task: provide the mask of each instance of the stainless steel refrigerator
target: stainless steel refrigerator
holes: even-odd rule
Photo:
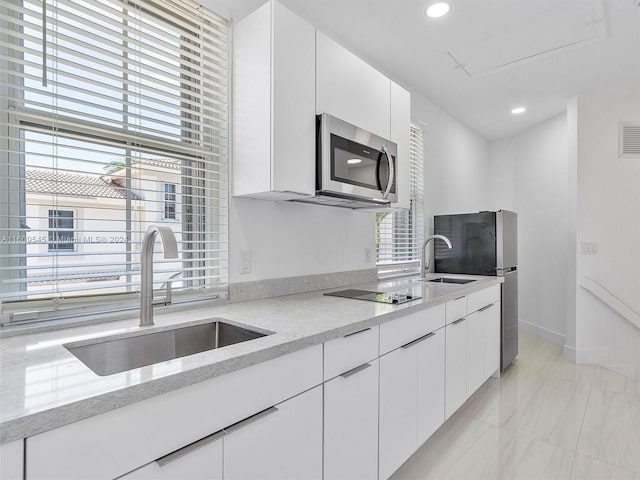
[[[447,236],[451,241],[452,249],[448,248],[444,242],[436,242],[434,248],[435,259],[434,264],[435,273],[470,274],[504,277],[501,296],[501,327],[502,332],[501,347],[501,370],[510,365],[518,354],[518,297],[517,244],[517,213],[505,210],[494,212],[487,211],[478,213],[434,216],[434,233]]]

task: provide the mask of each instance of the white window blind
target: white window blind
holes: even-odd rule
[[[174,299],[225,295],[228,288],[227,226],[228,208],[228,21],[189,0],[1,0],[1,37],[2,61],[0,157],[0,263],[2,270],[0,288],[2,313],[27,309],[53,312],[80,305],[122,304],[123,296],[133,303],[139,290],[141,239],[150,224],[167,224],[174,230],[179,246],[178,260],[163,260],[159,241],[156,246],[154,278],[156,288],[172,285]],[[72,212],[72,222],[56,218],[53,222],[51,212]],[[61,248],[50,248],[52,238],[66,241]]]
[[[410,176],[410,209],[401,211],[381,212],[376,213],[376,251],[379,276],[383,277],[415,272],[419,271],[420,259],[422,243],[424,238],[423,173],[424,154],[423,147],[423,130],[413,125],[410,128],[410,154],[409,158]]]

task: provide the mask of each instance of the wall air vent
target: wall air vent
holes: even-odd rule
[[[628,157],[640,157],[640,123],[632,123],[620,122],[619,141],[619,157],[623,158]]]

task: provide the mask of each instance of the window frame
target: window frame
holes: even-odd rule
[[[20,75],[8,75],[9,81],[2,81],[2,110],[7,116],[2,120],[8,133],[0,138],[0,151],[7,160],[0,165],[0,190],[16,192],[16,186],[9,183],[13,179],[20,179],[17,189],[22,199],[18,202],[9,200],[7,204],[3,203],[3,208],[8,205],[12,208],[0,223],[0,231],[10,233],[25,230],[15,224],[15,219],[25,219],[26,215],[25,156],[19,145],[25,141],[22,137],[23,130],[30,130],[29,108],[17,109],[9,107],[16,98],[19,103],[24,86]],[[100,315],[120,312],[138,308],[138,299],[129,300],[139,295],[135,293],[115,293],[100,306],[89,306],[93,296],[89,294],[80,298],[70,298],[62,302],[55,298],[41,300],[37,299],[12,302],[7,301],[0,294],[0,325],[22,323],[21,313],[26,310],[34,310],[39,313],[37,321],[57,320],[63,317],[73,317],[90,311]],[[222,231],[218,225],[213,235],[225,237],[221,241],[228,245],[228,224],[226,220],[220,224],[220,218],[229,215],[218,211],[224,198],[228,203],[229,178],[228,171],[230,145],[226,145],[223,163],[214,165],[223,165],[227,192],[225,196],[207,197],[199,201],[198,205],[204,205],[207,210],[206,223],[212,222],[223,226]],[[185,299],[176,298],[174,292],[174,303],[228,298],[228,253],[226,245],[223,257],[193,257],[192,262],[221,264],[225,272],[223,286],[214,288],[214,292],[194,291],[190,297]],[[27,244],[7,246],[0,245],[0,256],[5,263],[5,252],[17,252],[7,265],[27,269],[26,258]],[[231,82],[229,77],[226,81],[226,88],[214,90],[225,97],[224,107],[219,125],[228,135],[230,131],[231,113]],[[89,142],[93,138],[99,143],[105,136],[95,137],[95,125],[78,118],[73,118],[74,134],[86,135]],[[71,248],[50,250],[50,236],[51,228],[47,229],[46,250],[51,254],[77,252],[77,246],[74,239],[78,226],[78,212],[73,211],[72,222],[73,222]],[[211,173],[207,167],[197,167],[198,163],[206,164],[204,160],[197,155],[193,155],[182,170],[191,175],[199,168],[205,169],[202,177],[208,179],[195,182],[210,181],[209,174],[217,178],[218,170]],[[224,34],[228,37],[224,59],[228,70],[231,66],[231,29],[229,20],[216,13],[216,16],[226,25]],[[34,127],[61,131],[60,136],[64,136],[63,130],[55,123],[65,118],[57,117],[48,122],[40,122]],[[182,145],[183,140],[173,145],[167,144],[168,152],[174,152],[184,158],[191,149]],[[3,41],[11,38],[12,30],[4,37],[4,22],[11,26],[15,22],[15,18],[6,18],[6,13],[13,14],[13,10],[1,8],[3,27]],[[144,136],[137,136],[133,145],[122,141],[122,146],[128,149],[145,149]],[[190,246],[202,241],[203,235],[210,236],[206,228],[193,232]],[[175,214],[170,220],[178,221],[178,196],[181,189],[177,184],[173,184],[175,188],[174,196]],[[8,48],[7,62],[14,62],[19,53],[15,53],[16,49]],[[209,157],[220,155],[217,151],[211,150],[203,154]],[[189,187],[194,191],[201,188],[197,182]],[[185,117],[181,127],[190,122],[189,118]],[[198,135],[212,135],[204,130]],[[191,67],[186,60],[184,66],[187,70]],[[150,145],[155,143],[155,138],[149,138]],[[175,15],[182,18],[180,12],[176,10]],[[104,127],[100,132],[108,132],[108,128]],[[23,315],[26,319],[32,315]],[[206,27],[211,29],[211,23]],[[200,274],[194,270],[194,275]],[[203,75],[210,75],[208,71]],[[50,222],[49,215],[46,222]]]
[[[405,276],[414,275],[420,272],[421,262],[421,248],[425,233],[424,218],[424,128],[412,122],[410,126],[410,144],[409,153],[410,183],[408,187],[410,191],[410,209],[392,209],[376,213],[375,223],[376,249],[376,264],[379,279],[384,279]],[[381,257],[381,235],[386,234],[391,235],[391,247],[384,250],[386,255],[397,256],[399,260],[384,261]],[[381,230],[382,222],[391,222],[391,227]],[[416,144],[418,140],[420,144]]]

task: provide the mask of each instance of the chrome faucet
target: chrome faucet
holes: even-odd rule
[[[154,325],[153,320],[153,253],[156,236],[159,232],[164,249],[164,258],[168,259],[173,258],[178,258],[177,242],[174,234],[171,228],[167,226],[162,226],[150,225],[146,231],[143,239],[141,251],[141,278],[140,301],[140,327]]]
[[[429,261],[426,254],[426,248],[429,242],[436,239],[444,240],[450,250],[452,247],[451,241],[444,235],[431,235],[425,239],[422,249],[421,275],[421,278],[426,278],[426,274],[427,274],[430,266]]]

